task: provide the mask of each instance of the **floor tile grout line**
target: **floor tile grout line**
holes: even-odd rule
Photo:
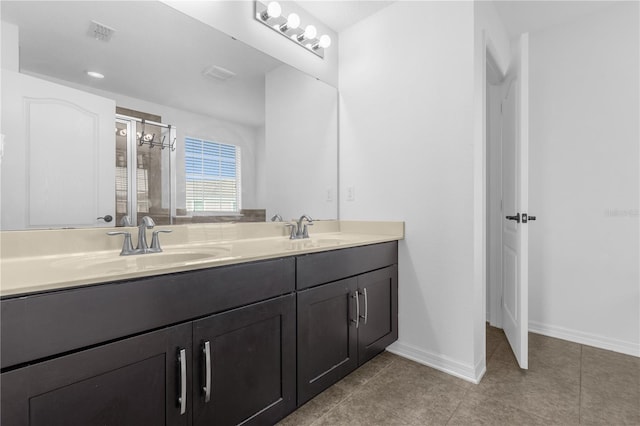
[[[579,373],[579,388],[578,411],[578,423],[581,424],[582,422],[582,409],[581,411],[582,403],[582,387],[583,365],[583,351],[584,345],[580,344],[580,361],[579,366],[580,364]]]
[[[456,407],[451,414],[447,420],[445,424],[445,426],[450,424],[451,420],[452,420],[456,413],[460,408],[460,407],[465,400],[467,396],[467,395],[470,391],[470,389],[466,389],[464,393]]]
[[[308,426],[313,426],[336,409],[345,401],[352,396],[358,393],[359,389],[392,365],[396,361],[390,361],[389,364],[383,367],[369,379],[355,387],[351,392],[349,392],[332,407],[319,417]],[[339,381],[335,384],[340,383]]]

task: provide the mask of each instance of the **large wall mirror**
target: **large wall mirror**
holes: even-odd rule
[[[151,215],[159,223],[185,223],[227,221],[265,221],[278,214],[287,220],[305,213],[319,219],[337,219],[337,90],[330,86],[158,1],[114,2],[2,1],[2,95],[1,230],[105,226],[118,226],[126,215],[134,225],[141,215]],[[99,72],[104,78],[91,77],[89,71]]]

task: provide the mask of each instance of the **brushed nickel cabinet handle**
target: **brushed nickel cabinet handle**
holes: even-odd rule
[[[180,367],[180,396],[178,397],[178,401],[180,409],[180,415],[185,414],[186,410],[187,397],[186,392],[187,392],[186,361],[186,349],[180,349],[178,353],[178,360]]]
[[[211,362],[210,341],[205,341],[203,347],[203,352],[205,360],[205,381],[204,379],[205,385],[203,388],[205,399],[205,403],[208,403],[210,401],[211,389]]]
[[[353,320],[351,321],[356,323],[355,324],[356,329],[359,328],[360,312],[359,296],[359,292],[357,290],[353,293],[355,294],[351,297],[355,298],[356,304],[356,312],[355,321]]]
[[[364,297],[364,315],[363,320],[364,318],[364,323],[366,326],[368,319],[368,300],[367,289],[365,288],[363,289]]]

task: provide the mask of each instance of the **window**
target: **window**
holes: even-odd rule
[[[185,142],[186,207],[188,212],[237,212],[241,209],[240,196],[240,148],[236,146],[186,137]]]

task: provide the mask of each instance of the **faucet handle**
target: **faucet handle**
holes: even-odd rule
[[[171,230],[166,229],[163,229],[159,230],[153,231],[152,235],[152,239],[151,246],[149,250],[149,252],[155,252],[153,253],[162,252],[162,248],[161,248],[158,234],[161,233],[170,233],[173,231]]]
[[[305,224],[304,225],[303,230],[303,234],[302,238],[309,238],[308,230],[308,226],[313,226],[314,224],[313,222],[309,222]]]
[[[285,227],[290,227],[291,229],[289,238],[293,240],[294,239],[296,239],[296,233],[297,227],[295,223],[285,223]]]
[[[120,255],[123,256],[134,254],[135,252],[133,248],[130,232],[118,231],[107,232],[107,236],[124,235],[123,246]]]
[[[127,215],[126,215],[122,217],[120,221],[120,225],[124,227],[128,227],[132,226],[132,223],[130,217]]]

